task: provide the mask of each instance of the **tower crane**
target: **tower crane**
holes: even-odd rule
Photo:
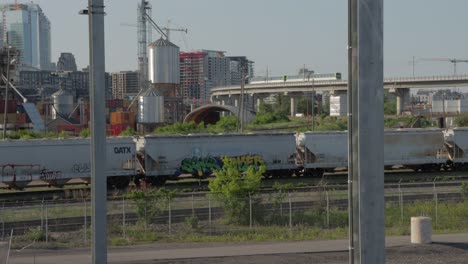
[[[449,62],[453,64],[454,70],[454,75],[457,75],[457,63],[468,63],[468,59],[463,59],[445,58],[422,58],[418,60],[425,61],[434,61]]]
[[[170,40],[170,31],[174,31],[185,32],[186,35],[188,33],[188,29],[186,28],[171,28],[170,25],[170,20],[168,20],[168,24],[167,26],[162,28],[162,30],[164,30],[166,34],[167,38],[167,40],[171,41]]]

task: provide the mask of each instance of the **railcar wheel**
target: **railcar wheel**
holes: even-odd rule
[[[131,180],[130,177],[109,177],[107,180],[107,185],[108,189],[116,188],[119,189],[125,189],[129,184]]]

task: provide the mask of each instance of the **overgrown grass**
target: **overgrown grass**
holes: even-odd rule
[[[110,245],[119,246],[132,245],[156,242],[179,243],[210,242],[254,242],[267,241],[318,240],[345,239],[348,235],[348,214],[346,210],[332,207],[327,215],[325,208],[300,212],[293,212],[291,226],[289,221],[289,209],[283,199],[283,211],[279,210],[279,202],[273,210],[263,210],[255,209],[264,214],[260,219],[256,217],[252,228],[247,225],[228,225],[221,219],[213,219],[211,228],[206,220],[202,221],[195,216],[189,216],[182,222],[172,224],[172,234],[168,232],[169,228],[168,224],[147,224],[140,222],[133,224],[127,223],[125,227],[125,238],[122,224],[118,218],[108,225],[108,237]],[[385,208],[386,218],[386,236],[410,235],[410,218],[414,216],[428,216],[432,218],[433,234],[450,233],[461,233],[468,232],[468,201],[460,202],[438,202],[436,215],[436,203],[432,201],[414,202],[403,204],[403,216],[401,212],[401,206],[397,203],[387,203]],[[21,247],[30,243],[35,239],[36,243],[33,247],[70,247],[83,246],[85,232],[84,227],[81,231],[61,233],[49,232],[49,242],[46,246],[43,241],[45,234],[43,230],[33,228],[23,236],[15,237],[15,248]],[[88,244],[90,240],[90,227],[86,230]]]

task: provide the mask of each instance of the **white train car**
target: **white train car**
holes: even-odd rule
[[[320,177],[326,171],[330,171],[340,167],[347,167],[347,159],[348,155],[347,148],[348,143],[347,132],[343,131],[328,131],[324,132],[314,132],[298,133],[297,138],[297,143],[300,161],[304,169],[304,176],[311,176]]]
[[[384,136],[384,164],[387,169],[398,166],[415,170],[430,170],[439,169],[446,164],[446,159],[440,155],[442,149],[444,145],[444,135],[442,130],[438,129],[399,129],[397,130],[386,130]],[[348,137],[347,132],[326,131],[328,132],[313,132],[299,133],[297,142],[300,154],[300,158],[306,176],[321,176],[326,171],[331,171],[341,167],[347,167],[348,163]]]
[[[142,156],[144,161],[145,175],[159,183],[168,178],[173,178],[183,174],[191,174],[197,177],[209,176],[213,171],[222,167],[222,157],[236,158],[238,166],[242,170],[249,166],[255,166],[266,165],[267,175],[279,175],[287,173],[293,174],[297,168],[295,161],[295,133],[290,133],[260,133],[256,134],[178,135],[146,136],[138,141],[138,153]]]
[[[61,186],[71,179],[79,178],[89,181],[91,172],[90,155],[90,139],[38,139],[36,140],[9,140],[0,142],[0,156],[1,182],[13,188],[23,188],[32,181],[43,181],[55,186]],[[108,183],[116,185],[128,183],[131,176],[135,175],[135,141],[131,138],[117,138],[107,138],[107,158],[106,162]]]
[[[444,132],[440,129],[396,129],[394,130],[386,130],[384,139],[385,143],[384,154],[385,166],[389,167],[394,166],[401,166],[412,169],[416,171],[420,170],[424,171],[439,170],[442,166],[446,164],[446,159],[440,154],[444,146]]]
[[[445,131],[445,148],[448,158],[455,168],[464,169],[468,169],[468,128],[452,128],[454,129],[449,129]]]

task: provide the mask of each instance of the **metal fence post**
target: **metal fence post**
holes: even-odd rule
[[[48,205],[46,202],[45,207],[45,238],[47,244],[48,242]]]
[[[192,204],[191,202],[192,208],[192,215],[195,215],[194,198],[194,194],[192,192],[192,202],[191,200]]]
[[[210,230],[211,230],[212,224],[212,216],[211,199],[209,195],[208,197],[208,218]]]
[[[41,225],[40,230],[43,231],[44,227],[43,217],[44,209],[44,197],[41,202]]]
[[[327,190],[326,192],[326,214],[327,212],[326,219],[327,227],[330,228],[330,217],[329,213],[330,215],[329,200],[329,194]]]
[[[437,227],[438,221],[438,194],[436,191],[434,195],[435,203],[435,221]]]
[[[400,182],[398,185],[399,193],[399,197],[400,213],[401,221],[405,220],[404,219],[403,204],[403,191],[402,193]]]
[[[251,230],[252,226],[252,199],[250,193],[249,194],[249,227]]]
[[[126,210],[125,205],[125,197],[123,197],[122,200],[122,231],[123,237],[125,240],[126,234],[126,229],[125,231],[126,225],[126,213],[125,208]]]
[[[282,196],[282,192],[280,189],[279,193],[281,201],[280,199],[280,215],[283,216],[283,201]]]
[[[169,235],[173,234],[170,232],[172,232],[171,229],[172,218],[171,213],[171,200],[169,197],[168,204],[168,221],[169,231]]]
[[[84,200],[84,240],[86,246],[87,243],[87,204],[85,198]]]
[[[289,207],[289,226],[291,230],[292,228],[292,208],[291,193],[288,193]]]

